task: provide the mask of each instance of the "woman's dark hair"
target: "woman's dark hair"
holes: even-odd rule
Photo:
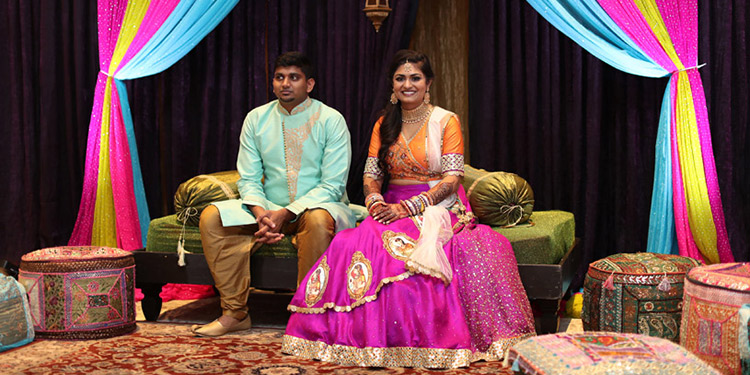
[[[401,105],[400,101],[393,105],[388,99],[382,112],[383,120],[380,126],[380,136],[381,144],[378,154],[380,170],[384,173],[383,190],[384,192],[390,179],[390,174],[387,167],[386,158],[389,149],[396,141],[402,129]],[[428,82],[434,80],[434,73],[431,67],[429,59],[425,54],[411,50],[399,50],[394,56],[389,68],[387,78],[392,88],[393,86],[393,77],[396,71],[399,67],[407,62],[414,63],[422,72]]]

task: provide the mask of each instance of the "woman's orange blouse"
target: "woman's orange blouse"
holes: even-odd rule
[[[442,153],[440,162],[441,170],[430,170],[427,149],[427,132],[430,125],[426,122],[412,138],[408,141],[401,132],[398,139],[389,149],[386,161],[392,179],[403,179],[424,182],[439,180],[448,175],[464,176],[464,159],[463,154],[464,146],[460,123],[457,116],[453,115],[448,121],[444,129],[442,140]],[[380,117],[374,126],[371,138],[364,176],[382,180],[383,174],[378,165],[378,152],[381,145],[380,126],[384,117]]]

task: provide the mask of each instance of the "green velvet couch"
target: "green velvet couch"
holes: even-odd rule
[[[557,332],[559,321],[557,312],[560,302],[566,295],[581,259],[581,252],[577,245],[578,240],[575,236],[575,221],[572,213],[561,211],[534,211],[527,222],[510,227],[492,226],[494,230],[508,238],[513,246],[523,284],[535,310],[538,334]],[[199,229],[191,224],[184,227],[185,266],[179,267],[176,245],[183,226],[175,214],[151,220],[145,249],[135,252],[137,286],[142,289],[145,297],[141,304],[146,320],[156,320],[161,308],[159,293],[163,285],[170,283],[213,285],[213,281],[202,253]],[[286,237],[283,241],[273,245],[264,245],[253,254],[251,264],[252,286],[258,289],[281,291],[293,291],[296,287],[296,252]]]

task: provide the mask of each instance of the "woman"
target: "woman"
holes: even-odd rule
[[[370,216],[356,228],[340,232],[300,286],[288,308],[292,312],[283,341],[282,352],[347,365],[378,367],[408,367],[451,368],[468,366],[474,360],[500,360],[512,344],[534,334],[533,316],[517,270],[516,260],[509,241],[485,225],[475,225],[460,182],[463,175],[463,140],[459,122],[455,114],[429,104],[429,92],[434,76],[427,56],[414,51],[398,51],[388,73],[394,90],[382,116],[374,125],[364,177],[366,203]]]

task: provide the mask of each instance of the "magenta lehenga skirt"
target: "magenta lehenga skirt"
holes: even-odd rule
[[[381,224],[369,217],[357,227],[338,233],[327,250],[301,283],[288,308],[292,313],[283,338],[282,352],[302,357],[355,366],[449,368],[464,367],[477,360],[497,361],[503,358],[508,348],[518,341],[535,334],[533,315],[518,273],[515,256],[508,240],[485,225],[461,224],[458,215],[450,212],[454,235],[443,247],[453,273],[452,281],[447,286],[441,278],[409,271],[404,264],[420,235],[416,218],[405,218],[388,225]],[[398,202],[428,189],[427,185],[391,186],[385,197],[387,202]],[[467,211],[465,195],[462,188],[458,195]]]

